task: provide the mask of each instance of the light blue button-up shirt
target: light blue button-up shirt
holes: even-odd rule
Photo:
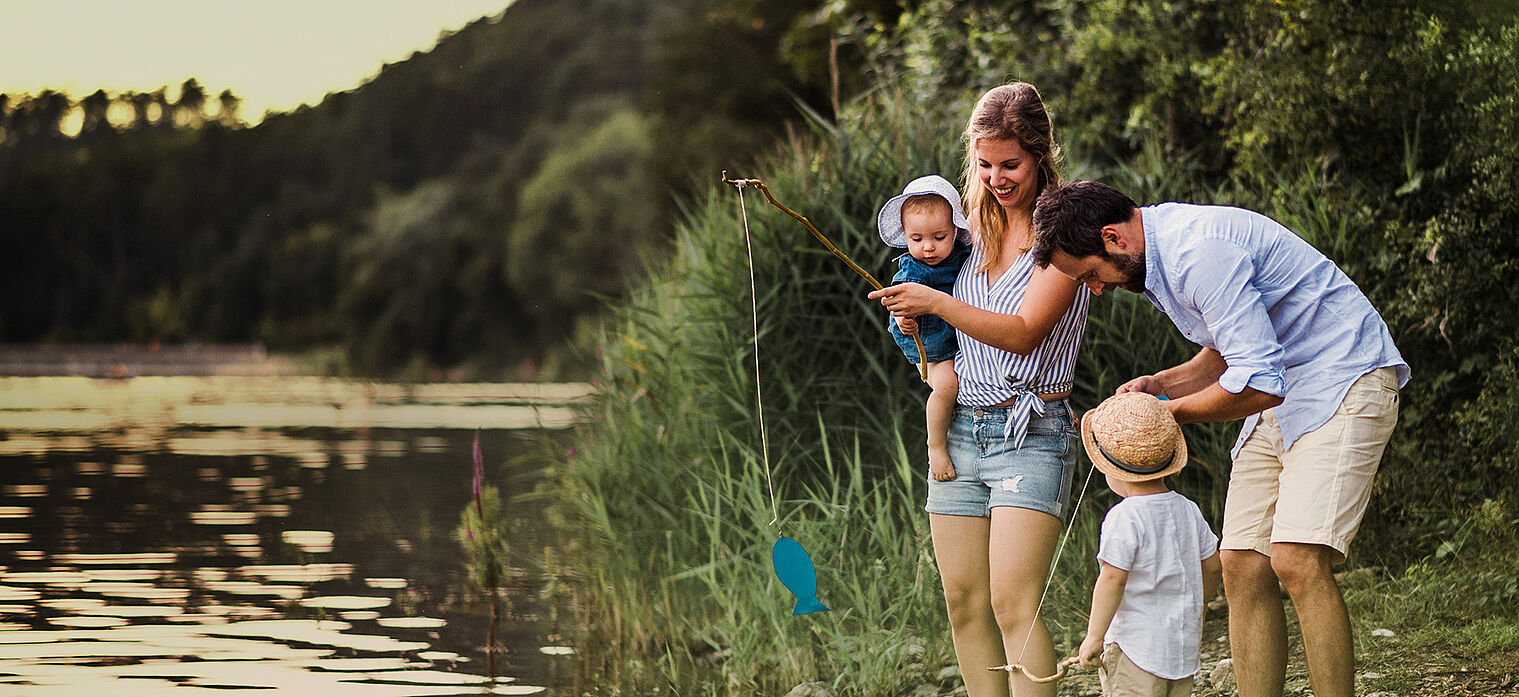
[[[1379,314],[1355,284],[1334,263],[1292,231],[1262,214],[1240,208],[1174,203],[1141,207],[1146,263],[1145,294],[1189,340],[1218,351],[1228,366],[1218,381],[1225,390],[1237,394],[1247,386],[1285,399],[1275,410],[1285,446],[1329,421],[1351,386],[1361,375],[1382,367],[1395,367],[1400,389],[1411,375]],[[1259,414],[1247,418],[1231,453],[1236,454],[1259,420]]]

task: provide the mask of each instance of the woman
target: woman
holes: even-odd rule
[[[971,212],[972,252],[956,280],[953,296],[908,282],[870,293],[899,319],[934,313],[956,328],[961,350],[954,365],[961,385],[948,441],[956,479],[928,482],[927,511],[959,664],[970,697],[1008,695],[1008,673],[986,669],[1013,661],[1039,676],[1054,673],[1054,648],[1037,611],[1069,499],[1076,435],[1068,402],[1075,360],[1086,318],[1089,293],[1053,268],[1038,269],[1029,251],[1033,244],[1032,211],[1039,192],[1058,183],[1058,151],[1044,104],[1033,86],[1020,82],[991,89],[976,104],[966,130],[966,208]],[[1055,695],[1055,684],[1037,685],[1015,672],[1010,680],[1014,695]]]

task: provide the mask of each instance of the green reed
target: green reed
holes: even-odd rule
[[[601,389],[559,483],[581,534],[566,553],[566,577],[572,579],[594,647],[587,681],[611,691],[669,689],[685,694],[781,694],[800,682],[825,681],[840,695],[892,694],[934,681],[940,668],[955,663],[921,502],[925,496],[923,403],[928,391],[886,333],[887,314],[865,296],[870,288],[793,220],[748,191],[742,215],[737,191],[716,182],[703,199],[687,203],[671,252],[600,336]],[[813,118],[814,128],[749,172],[730,166],[728,176],[761,178],[779,200],[807,217],[849,256],[885,283],[898,253],[876,237],[874,212],[910,178],[934,171],[958,182],[962,155],[955,135],[962,119],[881,90],[861,100],[835,125]],[[1125,379],[1187,359],[1195,349],[1142,299],[1122,293],[1095,299],[1073,399],[1078,412],[1092,407]],[[1100,477],[1093,477],[1057,566],[1044,613],[1063,652],[1073,651],[1085,625],[1098,526],[1112,499]],[[781,534],[802,542],[818,568],[820,598],[833,611],[792,617],[793,598],[773,576],[769,549]],[[1221,508],[1227,429],[1189,428],[1195,464],[1176,484],[1212,513]],[[769,454],[765,456],[759,425],[751,301],[757,307],[761,390]],[[748,221],[757,294],[751,299],[744,219]],[[1083,457],[1076,482],[1087,481],[1088,465]]]

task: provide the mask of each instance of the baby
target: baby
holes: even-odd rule
[[[1188,458],[1186,441],[1174,417],[1156,397],[1141,393],[1123,393],[1111,397],[1081,418],[1081,433],[1087,454],[1122,500],[1108,511],[1101,528],[1098,556],[1100,572],[1094,588],[1088,630],[1077,656],[1085,667],[1100,653],[1099,674],[1103,696],[1135,694],[1182,697],[1191,693],[1195,673],[1200,669],[1199,650],[1205,599],[1215,593],[1222,578],[1217,539],[1194,502],[1169,489],[1163,479],[1182,470]]]
[[[887,245],[907,248],[908,253],[898,258],[898,270],[891,283],[917,282],[951,294],[960,269],[969,254],[969,229],[961,207],[959,193],[949,181],[937,175],[929,175],[910,181],[901,194],[887,201],[878,214],[879,235]],[[955,472],[948,453],[947,434],[954,410],[958,388],[953,359],[958,350],[955,329],[935,315],[922,315],[912,319],[894,319],[889,325],[890,332],[910,362],[917,364],[920,358],[912,332],[922,341],[927,363],[927,381],[931,389],[926,408],[928,449],[931,476],[940,482],[955,479]]]

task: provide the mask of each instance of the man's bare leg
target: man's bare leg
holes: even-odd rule
[[[1272,567],[1272,558],[1253,550],[1222,550],[1220,554],[1224,572],[1225,592],[1228,604],[1230,646],[1240,697],[1282,697],[1287,659],[1287,648],[1285,614],[1277,577]]]
[[[1354,657],[1353,640],[1347,608],[1331,570],[1332,564],[1340,560],[1340,553],[1330,547],[1310,544],[1273,543],[1270,564],[1292,599],[1303,640],[1311,687],[1316,697],[1352,697],[1354,693]]]

